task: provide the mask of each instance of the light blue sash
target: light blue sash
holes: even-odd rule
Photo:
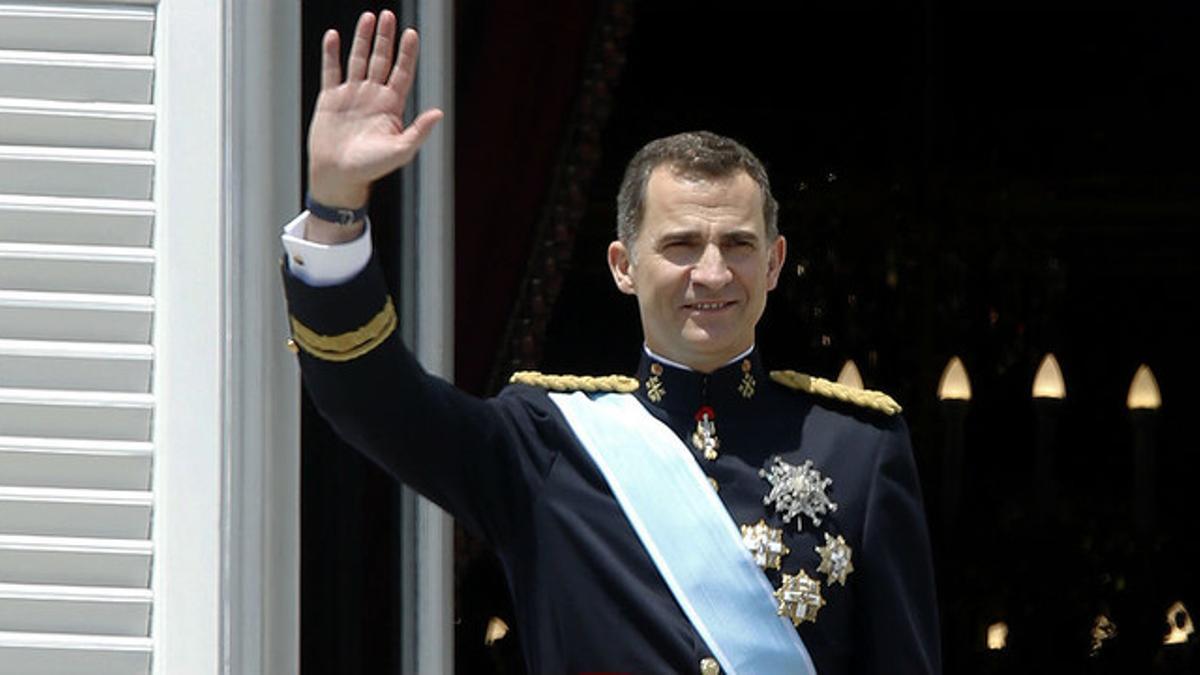
[[[549,395],[600,469],[617,500],[681,607],[726,673],[812,675],[816,672],[805,646],[789,620],[778,615],[771,585],[745,548],[739,530],[687,448],[672,431],[656,419],[630,394],[603,394],[593,399],[580,392]]]

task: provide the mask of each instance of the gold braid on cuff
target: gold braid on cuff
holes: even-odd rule
[[[293,316],[289,316],[294,340],[298,347],[318,359],[336,362],[346,362],[367,354],[385,341],[393,332],[397,326],[398,321],[392,300],[389,295],[386,300],[383,309],[364,325],[352,331],[332,336],[321,335],[304,325]]]

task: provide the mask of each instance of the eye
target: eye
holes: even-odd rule
[[[662,242],[661,246],[663,250],[671,250],[676,251],[685,250],[689,248],[693,245],[693,241],[686,239],[670,239]]]

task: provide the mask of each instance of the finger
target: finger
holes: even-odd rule
[[[418,150],[445,115],[440,109],[435,108],[426,111],[413,120],[400,136],[399,142],[406,150],[406,154],[410,157]]]
[[[419,51],[419,38],[416,31],[410,28],[405,30],[401,37],[398,55],[387,84],[403,98],[407,96],[411,85]]]
[[[323,39],[321,74],[321,90],[328,89],[338,86],[341,82],[340,53],[340,41],[337,30],[330,29],[324,34]]]
[[[357,24],[348,60],[347,71],[347,81],[355,81],[364,79],[367,69],[368,58],[375,24],[375,15],[369,12],[362,14]]]
[[[380,15],[368,69],[367,79],[381,83],[385,81],[391,71],[396,24],[396,16],[390,11],[385,10]]]

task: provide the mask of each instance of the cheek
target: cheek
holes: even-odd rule
[[[636,280],[641,290],[657,297],[668,296],[676,292],[679,287],[687,283],[687,275],[686,268],[673,265],[657,265],[652,268],[643,270],[643,274]]]

